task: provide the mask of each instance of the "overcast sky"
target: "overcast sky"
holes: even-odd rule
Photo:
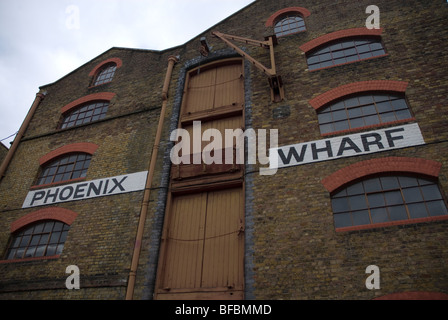
[[[143,49],[162,50],[183,44],[212,26],[254,1],[255,0],[0,0],[0,140],[8,149],[14,137],[4,139],[17,132],[33,102],[40,86],[54,82],[80,66],[113,47],[122,47]]]

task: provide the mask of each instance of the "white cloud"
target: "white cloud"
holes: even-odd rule
[[[170,48],[184,43],[253,1],[248,0],[109,0],[18,0],[14,1],[0,1],[0,88],[2,95],[0,102],[0,140],[17,131],[24,119],[40,86],[54,82],[83,64],[99,55],[112,47],[122,47],[161,50]],[[8,146],[12,138],[2,142]]]

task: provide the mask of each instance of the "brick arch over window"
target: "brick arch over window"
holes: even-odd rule
[[[406,292],[394,293],[378,297],[373,300],[448,300],[448,294],[439,292],[422,292],[416,291],[418,292]]]
[[[397,157],[388,157],[362,161],[339,170],[322,180],[322,183],[327,190],[331,193],[343,186],[353,181],[373,174],[384,173],[415,173],[437,178],[439,175],[442,164],[436,161],[419,158]]]
[[[349,29],[337,31],[332,33],[321,36],[306,43],[299,47],[302,51],[306,53],[324,44],[335,40],[347,38],[351,37],[374,36],[381,36],[383,30],[382,28],[378,29],[356,28],[352,28],[354,29]]]
[[[86,153],[92,155],[94,154],[98,147],[98,145],[96,144],[91,143],[87,143],[83,142],[85,143],[77,143],[64,146],[50,152],[43,156],[39,159],[39,162],[41,166],[50,161],[64,154],[76,152],[81,152]]]
[[[103,61],[94,67],[92,70],[88,75],[92,77],[95,76],[100,69],[107,64],[111,63],[115,63],[117,68],[120,68],[122,65],[123,64],[121,59],[114,57],[116,58],[111,58]]]
[[[116,94],[111,92],[101,92],[99,93],[91,94],[80,98],[71,102],[63,107],[62,109],[61,107],[61,113],[63,114],[81,105],[86,103],[100,100],[105,101],[109,101],[109,102],[114,98]]]
[[[347,84],[333,89],[322,94],[316,97],[309,101],[309,104],[316,110],[317,110],[330,102],[343,97],[346,96],[357,93],[373,91],[385,91],[403,93],[407,90],[408,82],[401,81],[383,80],[371,80],[369,81],[364,81]]]
[[[11,223],[10,232],[13,233],[25,226],[41,220],[56,220],[64,223],[70,226],[73,223],[77,216],[76,212],[64,208],[56,207],[52,207],[50,208],[46,208],[35,211],[28,214],[22,217]]]
[[[304,17],[302,18],[305,18],[311,15],[310,11],[305,8],[301,7],[289,7],[278,11],[269,17],[269,18],[266,22],[266,27],[272,27],[277,20],[283,15],[289,13],[298,13]]]

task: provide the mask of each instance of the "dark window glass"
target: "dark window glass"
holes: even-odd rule
[[[87,154],[83,154],[70,154],[60,157],[44,166],[41,170],[36,185],[42,185],[59,182],[84,177],[86,177],[87,171],[90,164],[91,159],[91,155]]]
[[[309,70],[313,70],[331,66],[334,66],[346,63],[384,55],[385,51],[381,43],[379,38],[370,38],[372,39],[358,40],[343,40],[327,45],[323,48],[318,49],[307,56],[307,61]]]
[[[103,119],[106,115],[109,106],[109,102],[101,101],[97,101],[99,102],[90,103],[86,105],[80,107],[64,115],[62,121],[60,125],[60,129],[68,128],[95,121]]]
[[[108,64],[102,68],[101,69],[98,73],[95,79],[94,84],[95,86],[110,82],[111,82],[114,76],[116,69],[116,65],[117,64],[113,63],[112,64]]]
[[[306,29],[305,24],[303,18],[297,15],[290,15],[286,16],[283,16],[282,19],[275,24],[274,31],[277,37],[283,36],[307,30]]]
[[[373,224],[394,221],[398,221],[435,216],[448,215],[448,210],[440,190],[436,182],[427,179],[408,176],[380,176],[382,177],[367,178],[360,182],[355,183],[340,190],[331,196],[331,200],[335,224],[336,228],[352,226]]]
[[[61,253],[66,239],[69,228],[68,225],[58,221],[42,221],[23,228],[13,235],[6,253],[5,259],[19,259],[37,257],[50,256]]]
[[[373,125],[401,120],[411,119],[412,116],[405,99],[403,95],[391,94],[383,94],[379,95],[375,94],[362,94],[356,97],[351,97],[338,101],[320,109],[317,114],[321,132],[322,134]],[[399,107],[400,110],[394,109]]]

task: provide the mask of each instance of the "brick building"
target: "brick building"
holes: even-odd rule
[[[26,119],[1,168],[0,195],[0,299],[305,299],[446,298],[448,294],[448,216],[446,196],[448,191],[447,42],[448,5],[442,0],[375,1],[380,13],[379,28],[367,29],[372,11],[365,12],[371,1],[258,0],[182,45],[161,51],[113,47],[59,80],[41,87]],[[170,156],[176,141],[170,134],[178,127],[193,135],[215,128],[224,135],[225,129],[254,130],[258,142],[262,140],[259,129],[278,130],[278,149],[270,142],[270,164],[245,160],[244,164],[236,162],[236,144],[214,149],[215,163],[208,163],[199,155],[212,139],[181,149],[184,163],[174,164]],[[71,265],[79,268],[80,289],[67,289]],[[230,148],[230,157],[217,151]],[[251,153],[246,140],[246,156]]]
[[[8,152],[8,148],[2,143],[0,143],[0,160],[3,160],[6,156],[6,155]]]

